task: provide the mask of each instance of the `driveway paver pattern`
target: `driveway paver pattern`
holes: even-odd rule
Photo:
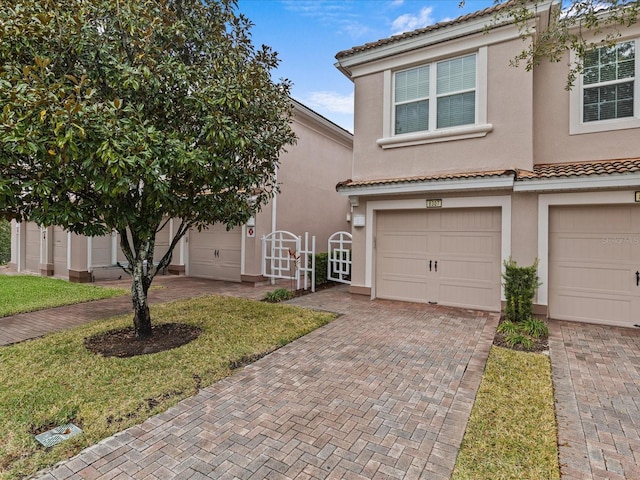
[[[280,479],[340,478],[351,479],[406,478],[449,479],[482,375],[498,320],[498,314],[377,300],[349,295],[343,286],[296,299],[292,303],[345,313],[331,323],[255,362],[159,415],[88,448],[75,457],[39,474],[40,479],[86,478],[97,479],[197,479],[201,478]]]
[[[556,402],[556,411],[558,423],[559,458],[563,480],[605,479],[610,480],[640,480],[640,330],[560,321],[550,321],[550,351]]]

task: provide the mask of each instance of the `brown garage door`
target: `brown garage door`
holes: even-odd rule
[[[417,210],[385,211],[377,213],[376,254],[376,297],[483,309],[496,311],[500,310],[501,232],[501,214],[498,208],[475,208],[471,209],[452,209],[432,211]]]
[[[32,222],[28,222],[23,230],[23,234],[26,234],[25,244],[26,248],[25,255],[25,266],[27,271],[35,273],[39,273],[40,265],[40,258],[41,238],[42,234],[39,226]]]
[[[640,288],[637,284],[636,272],[640,271],[640,206],[632,205],[614,206],[586,206],[554,207],[550,209],[549,242],[549,314],[552,318],[627,326],[640,322]]]
[[[67,242],[68,234],[60,227],[57,226],[53,228],[53,254],[54,276],[68,277],[67,260]]]
[[[200,232],[194,229],[189,232],[189,276],[237,282],[241,282],[241,268],[240,264],[241,254],[241,229],[237,228],[227,231],[225,225],[215,224],[214,226]]]

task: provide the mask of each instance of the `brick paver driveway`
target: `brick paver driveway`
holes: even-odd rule
[[[609,480],[640,479],[640,330],[627,329],[577,323],[550,321],[550,348],[555,392],[559,442],[559,457],[563,480],[605,479]]]
[[[293,302],[344,313],[340,318],[211,386],[165,412],[92,447],[50,471],[41,473],[41,478],[111,478],[166,479],[229,478],[254,479],[277,478],[404,478],[449,479],[498,323],[497,314],[379,301],[348,295],[344,288],[336,288],[297,299]]]

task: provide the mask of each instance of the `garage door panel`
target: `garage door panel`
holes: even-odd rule
[[[32,222],[28,222],[25,229],[26,237],[25,243],[26,245],[25,262],[27,271],[32,272],[39,272],[40,261],[41,235],[40,227],[36,224]]]
[[[376,280],[375,293],[377,297],[422,302],[429,302],[493,310],[500,309],[501,217],[499,209],[477,208],[479,209],[424,211],[386,211],[377,213],[376,250]]]
[[[486,309],[486,298],[497,295],[499,299],[500,289],[495,287],[494,282],[474,282],[474,286],[461,282],[445,282],[439,285],[439,304],[450,306],[455,306],[478,309]]]
[[[562,259],[572,259],[578,261],[582,261],[582,259],[606,261],[627,261],[632,255],[632,251],[633,246],[628,242],[623,241],[622,237],[608,236],[604,236],[601,234],[584,234],[580,235],[572,234],[556,234],[551,236],[551,241],[559,252],[562,252]]]
[[[583,321],[625,326],[632,326],[640,315],[640,288],[636,284],[635,272],[640,270],[640,208],[635,205],[602,205],[598,206],[584,206],[554,207],[550,211],[549,262],[549,315],[555,319]]]
[[[68,275],[67,264],[67,240],[68,234],[60,227],[54,227],[53,232],[54,237],[53,242],[53,253],[54,273],[55,275],[64,276]]]
[[[597,206],[593,205],[588,207],[580,206],[555,208],[556,215],[553,215],[550,219],[549,231],[552,233],[559,232],[566,232],[607,235],[629,231],[636,220],[632,218],[632,212],[625,208],[621,208],[617,209],[610,206]],[[593,220],[597,218],[597,222]]]
[[[394,300],[410,301],[415,302],[426,303],[429,296],[429,285],[425,282],[419,282],[415,277],[407,276],[392,275],[386,276],[380,278],[379,288],[385,292],[384,298]]]
[[[426,245],[424,234],[421,234],[413,232],[390,232],[380,236],[379,237],[378,248],[385,250],[392,250],[406,252],[414,252],[417,254],[424,254]]]
[[[468,257],[469,258],[449,259],[443,259],[438,262],[438,271],[441,281],[458,278],[461,279],[475,281],[494,281],[496,277],[496,267],[494,261],[481,261]]]
[[[189,276],[237,282],[241,281],[240,265],[241,261],[241,230],[238,228],[228,231],[224,225],[216,224],[208,229],[204,229],[199,232],[194,229],[189,232]]]
[[[467,233],[471,231],[500,231],[501,227],[501,214],[499,210],[472,209],[466,210],[448,210],[442,213],[440,228],[444,231],[454,231],[463,233]]]
[[[596,323],[607,323],[623,325],[628,325],[628,322],[634,308],[634,301],[628,297],[613,295],[606,295],[601,292],[590,290],[592,291],[579,292],[572,290],[559,289],[555,292],[554,305],[554,310],[561,312],[564,320],[569,320]]]
[[[465,256],[472,255],[483,256],[493,258],[493,254],[496,250],[496,242],[498,245],[498,251],[500,241],[495,234],[483,235],[467,233],[456,234],[446,233],[441,236],[441,241],[440,252],[444,254]]]
[[[623,265],[618,267],[609,265],[595,264],[590,266],[570,264],[562,262],[559,262],[555,267],[553,283],[556,288],[589,289],[596,291],[609,292],[613,294],[624,293],[630,294],[632,289],[636,289],[634,272],[631,272],[627,266]]]

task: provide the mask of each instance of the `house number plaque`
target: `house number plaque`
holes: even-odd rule
[[[640,202],[640,191],[636,191],[635,194],[635,202]]]
[[[426,202],[426,208],[442,208],[442,199],[427,199]]]

